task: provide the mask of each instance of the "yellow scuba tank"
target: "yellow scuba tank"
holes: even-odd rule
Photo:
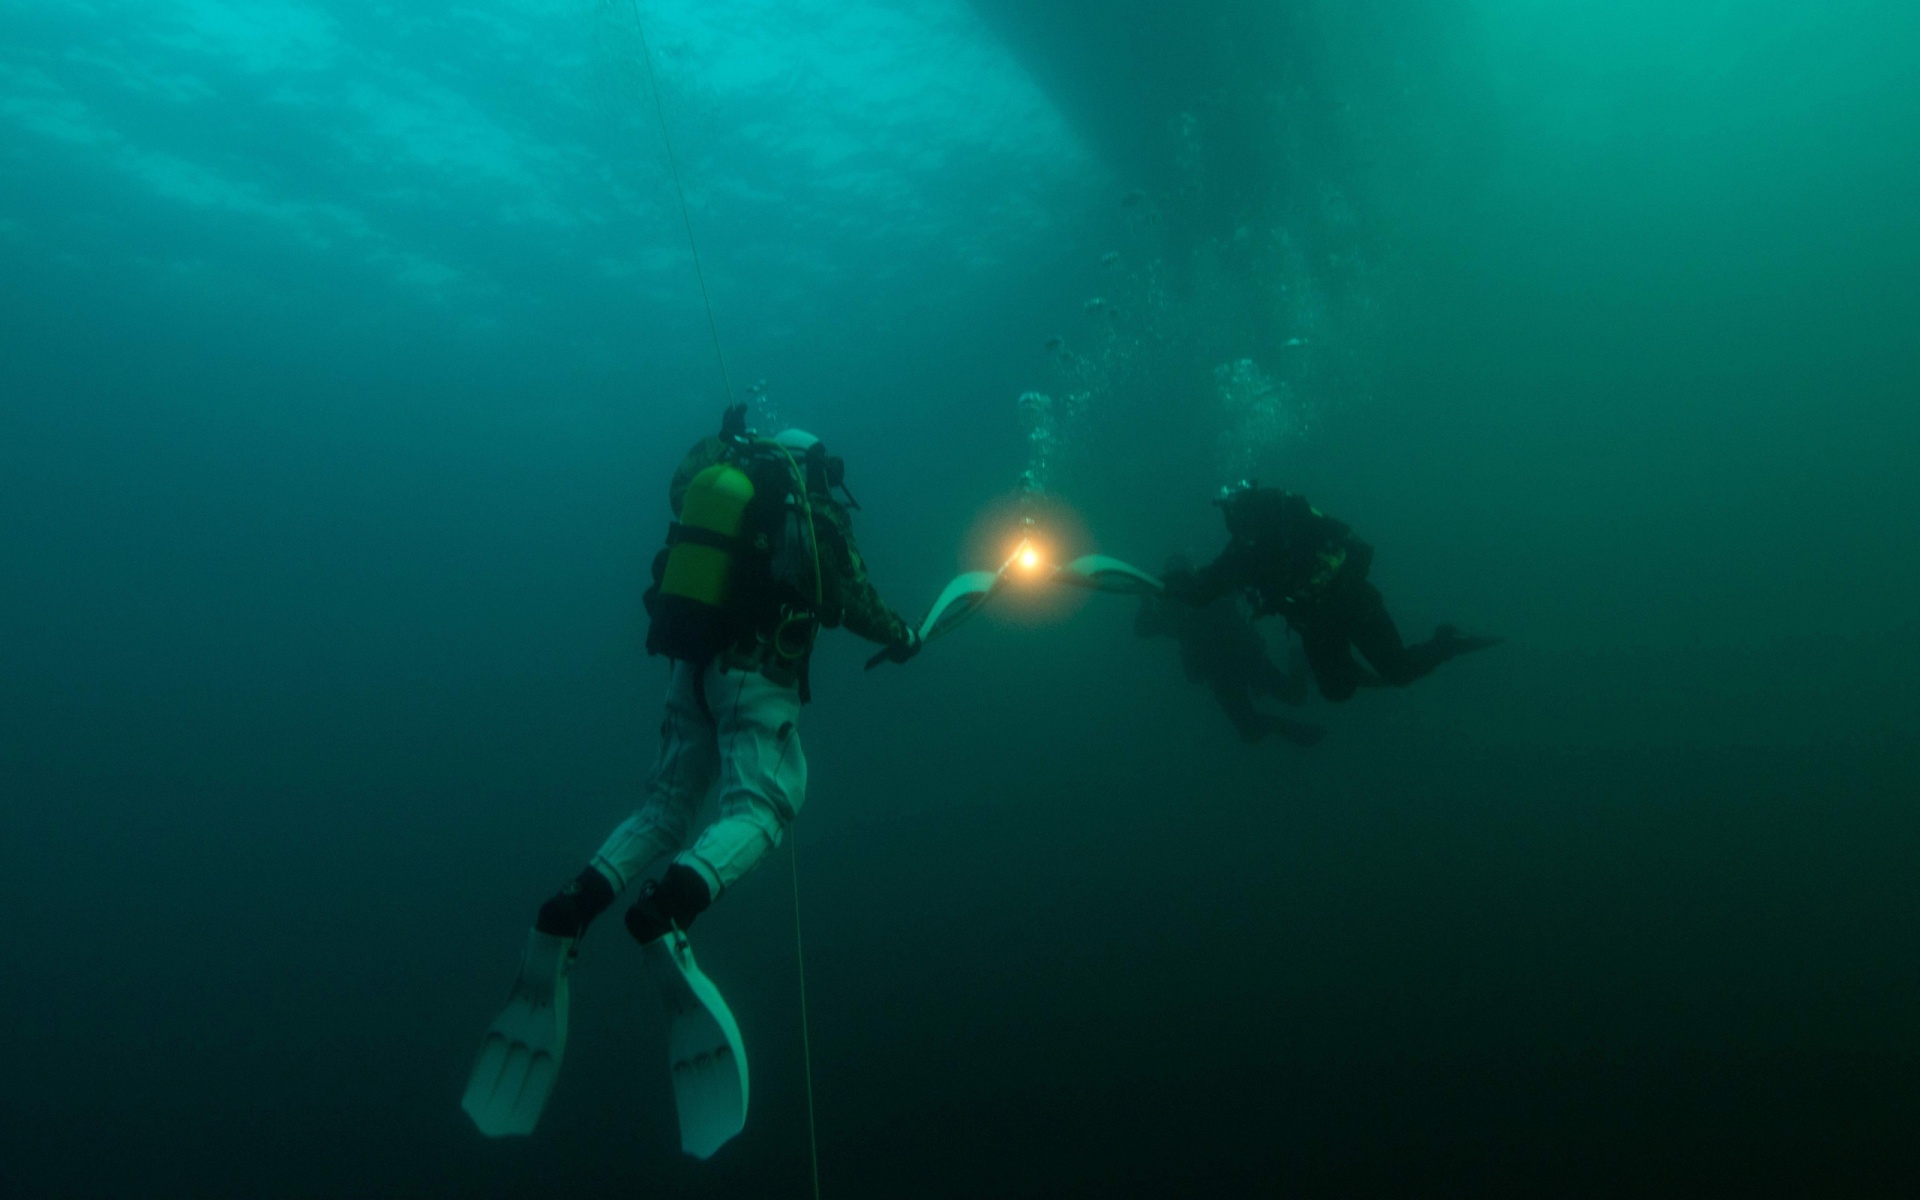
[[[645,598],[650,620],[648,652],[702,664],[727,648],[758,639],[783,659],[803,659],[817,625],[821,591],[817,550],[805,475],[790,452],[772,440],[757,438],[744,428],[738,408],[729,411],[720,439],[705,439],[684,458],[670,493],[678,517],[669,528],[666,548],[655,560],[653,585]]]
[[[752,511],[757,489],[748,471],[728,457],[700,468],[687,483],[676,519],[668,531],[667,548],[656,562],[656,584],[646,597],[650,620],[648,652],[702,664],[749,632],[752,615],[743,605],[744,589],[752,589],[758,558],[765,554],[764,538],[755,538]]]
[[[730,463],[719,463],[702,470],[690,483],[683,499],[679,522],[671,542],[659,593],[715,608],[725,607],[731,596],[747,509],[756,492],[749,475]]]

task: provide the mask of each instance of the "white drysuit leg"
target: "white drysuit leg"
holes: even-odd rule
[[[739,669],[725,670],[716,665],[707,671],[705,694],[718,736],[720,767],[719,816],[692,847],[680,853],[675,861],[699,872],[715,900],[782,842],[787,828],[805,801],[806,763],[797,728],[801,704],[797,688],[773,682],[759,672]]]
[[[658,757],[646,780],[642,806],[609,836],[592,860],[592,866],[608,879],[616,893],[625,890],[653,861],[686,847],[690,826],[720,772],[720,750],[715,722],[701,699],[702,671],[694,665],[674,660],[671,668]]]

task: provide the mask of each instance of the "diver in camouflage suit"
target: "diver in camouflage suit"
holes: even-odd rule
[[[536,927],[543,933],[574,939],[651,865],[665,856],[675,856],[659,880],[647,883],[625,919],[631,934],[644,945],[676,927],[683,928],[781,843],[804,801],[807,769],[796,723],[809,694],[807,674],[816,630],[838,626],[885,647],[884,656],[903,663],[919,650],[917,634],[877,594],[853,536],[848,508],[832,492],[844,489],[842,464],[811,434],[791,428],[770,441],[748,437],[738,410],[729,414],[731,429],[695,444],[675,471],[668,496],[677,522],[656,565],[647,605],[653,621],[649,650],[670,657],[671,669],[659,756],[646,781],[644,799],[636,812],[614,830],[578,877],[542,907]],[[693,531],[679,520],[702,476],[747,444],[759,448],[792,492],[786,511],[805,514],[806,537],[785,548],[806,561],[807,588],[801,600],[777,585],[778,565],[744,571],[735,591],[747,590],[746,618],[730,626],[717,649],[688,650],[666,635],[671,607],[660,600],[675,538],[751,556],[745,541]],[[692,824],[705,796],[718,785],[719,817],[695,835]]]

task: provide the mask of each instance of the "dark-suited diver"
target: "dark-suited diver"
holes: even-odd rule
[[[1374,551],[1343,522],[1327,516],[1296,494],[1243,482],[1224,490],[1219,500],[1230,536],[1229,544],[1213,562],[1195,571],[1170,571],[1164,581],[1168,598],[1205,606],[1235,591],[1247,595],[1257,616],[1280,615],[1300,635],[1308,663],[1324,698],[1338,703],[1349,699],[1358,687],[1375,683],[1352,653],[1356,648],[1372,667],[1380,686],[1406,686],[1450,659],[1499,644],[1499,638],[1466,636],[1450,625],[1440,625],[1428,641],[1405,646],[1377,588],[1368,579]]]
[[[1266,713],[1254,704],[1257,696],[1294,706],[1305,702],[1310,682],[1303,661],[1284,669],[1272,661],[1264,638],[1245,613],[1237,596],[1222,596],[1204,605],[1173,602],[1162,595],[1143,595],[1134,628],[1139,638],[1172,637],[1178,643],[1183,671],[1191,683],[1205,683],[1242,738],[1252,745],[1271,735],[1300,746],[1316,745],[1326,733],[1323,727]],[[1184,555],[1170,556],[1163,573],[1169,577],[1192,574],[1192,562]]]
[[[640,882],[639,898],[626,914],[626,928],[651,954],[666,946],[682,976],[695,975],[684,932],[704,910],[780,845],[804,801],[808,769],[796,724],[809,697],[808,666],[819,628],[841,626],[884,647],[886,656],[903,663],[919,649],[918,635],[877,595],[852,535],[841,464],[813,435],[792,428],[770,439],[746,430],[744,405],[729,409],[720,434],[697,442],[676,469],[668,493],[673,519],[646,598],[649,652],[671,660],[661,744],[638,810],[615,829],[574,880],[540,907],[509,1005],[489,1033],[464,1103],[481,1131],[493,1136],[530,1133],[552,1088],[566,1034],[566,977],[579,940],[624,889]],[[711,1086],[687,1089],[682,1074],[717,1067],[720,1086],[730,1086],[738,1031],[703,977],[668,996],[669,1013],[696,1033],[673,1033],[675,1084],[681,1094],[683,1145],[704,1157],[744,1121],[745,1072],[738,1070],[738,1113],[691,1114],[690,1103],[710,1107]],[[700,829],[694,823],[709,793],[718,791],[717,818]],[[665,859],[665,872],[643,883],[649,867]],[[708,1050],[684,1044],[697,1034],[712,1043]]]

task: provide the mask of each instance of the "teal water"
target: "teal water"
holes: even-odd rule
[[[854,638],[826,639],[804,728],[814,779],[797,831],[823,1196],[1903,1193],[1913,1176],[1920,687],[1920,409],[1920,9],[1888,1],[1572,5],[1491,1],[641,3],[727,368],[720,372],[628,5],[559,0],[477,4],[0,1],[0,908],[9,918],[0,1013],[14,1040],[0,1111],[0,1190],[9,1196],[811,1195],[788,858],[780,854],[700,921],[700,958],[738,1014],[754,1066],[748,1129],[709,1164],[680,1156],[657,1004],[617,921],[597,927],[575,973],[571,1044],[560,1088],[533,1139],[486,1143],[456,1103],[533,911],[631,807],[654,749],[664,665],[646,657],[638,597],[666,523],[664,477],[735,391],[766,380],[761,413],[816,430],[847,458],[862,544],[884,596],[915,616],[953,573],[996,558],[1021,472],[1043,467],[1056,540],[1142,564],[1222,544],[1213,491],[1244,473],[1306,493],[1377,546],[1375,577],[1410,636],[1446,620],[1511,639],[1406,690],[1303,711],[1330,731],[1316,750],[1243,746],[1164,645],[1136,641],[1129,601],[1020,594],[904,668],[866,674]],[[1037,456],[1018,398],[1047,394],[1054,436]]]

